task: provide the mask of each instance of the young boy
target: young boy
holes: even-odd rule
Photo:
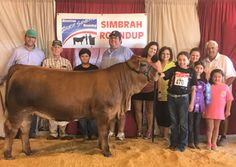
[[[96,124],[94,119],[87,118],[83,118],[79,120],[79,124],[81,128],[81,131],[84,137],[84,139],[96,139],[98,134]],[[91,57],[91,53],[89,49],[83,48],[82,48],[79,53],[79,57],[81,61],[81,64],[75,67],[74,70],[75,71],[82,71],[95,70],[99,68],[95,65],[89,63],[90,57]]]
[[[189,54],[186,52],[180,52],[177,56],[177,66],[173,67],[161,74],[164,79],[169,79],[168,88],[168,106],[170,114],[171,122],[171,129],[170,144],[169,148],[172,150],[178,150],[184,152],[188,142],[188,111],[192,113],[194,105],[195,88],[197,80],[196,75],[194,69],[189,68]],[[189,98],[191,94],[190,103]]]

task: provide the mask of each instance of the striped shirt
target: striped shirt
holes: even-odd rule
[[[62,57],[52,57],[45,59],[43,62],[42,66],[45,67],[57,69],[64,69],[70,71],[72,71],[72,67],[70,61]]]

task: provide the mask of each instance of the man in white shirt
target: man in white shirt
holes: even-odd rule
[[[225,82],[231,89],[232,91],[232,84],[236,77],[236,72],[232,62],[227,56],[223,55],[218,52],[218,45],[216,41],[211,40],[206,43],[207,58],[204,60],[205,66],[205,70],[207,78],[208,80],[212,70],[216,69],[220,69],[224,72],[225,78]],[[226,143],[226,138],[228,127],[229,119],[227,118],[223,121],[221,121],[221,125],[220,132],[221,136],[217,144],[219,146],[224,146]]]

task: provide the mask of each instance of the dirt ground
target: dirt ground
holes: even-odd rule
[[[236,137],[230,137],[228,144],[224,147],[219,147],[217,151],[212,151],[206,150],[206,144],[201,142],[201,150],[187,148],[185,152],[173,151],[167,149],[167,142],[161,139],[156,139],[152,144],[151,140],[137,139],[125,139],[125,141],[118,141],[114,139],[110,139],[110,148],[113,155],[109,158],[104,157],[101,152],[97,147],[97,140],[84,141],[83,139],[66,140],[68,141],[58,140],[46,140],[45,138],[31,139],[31,147],[34,153],[32,156],[25,156],[25,154],[21,153],[21,142],[19,139],[15,139],[13,147],[13,152],[14,160],[4,160],[2,152],[3,150],[4,140],[0,140],[0,150],[2,150],[0,156],[0,166],[3,167],[73,167],[155,167],[171,167],[175,166],[180,167],[235,167],[236,163]]]

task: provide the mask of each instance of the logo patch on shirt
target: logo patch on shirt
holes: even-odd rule
[[[221,97],[225,97],[226,95],[226,91],[222,91],[221,93]]]

